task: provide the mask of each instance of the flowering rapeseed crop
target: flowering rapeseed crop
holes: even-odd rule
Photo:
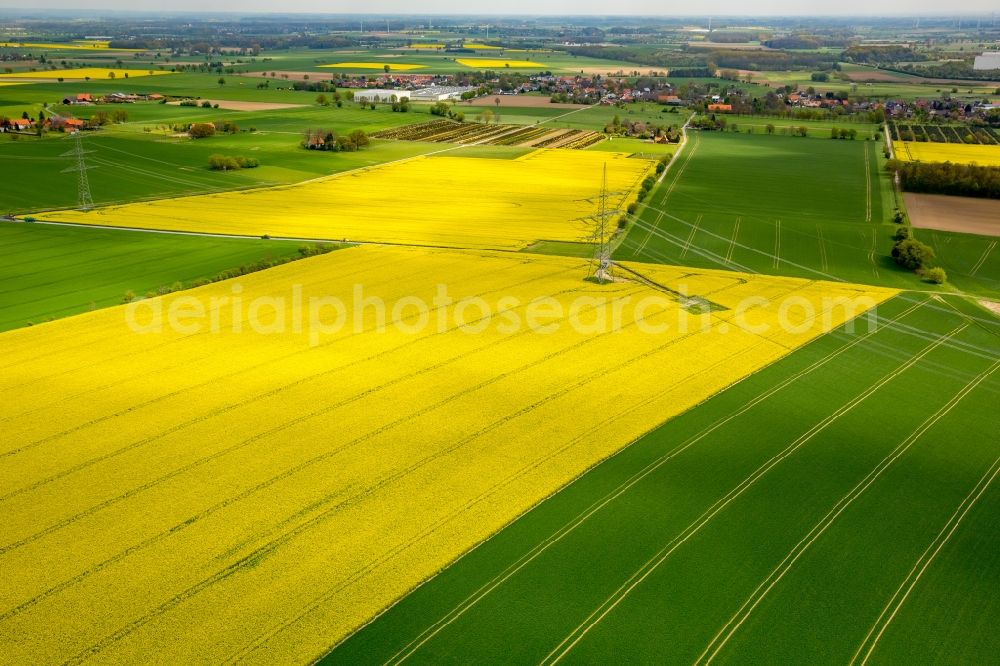
[[[82,80],[88,78],[96,80],[135,78],[149,76],[173,74],[169,71],[136,69],[122,69],[90,67],[86,68],[18,72],[14,73],[0,74],[0,79],[15,79],[19,78],[34,79],[51,79]]]
[[[826,295],[889,297],[891,290],[662,266],[634,266],[655,282],[731,308],[702,316],[687,313],[672,299],[638,281],[596,285],[582,280],[588,265],[580,260],[508,253],[357,247],[181,293],[1,334],[5,370],[0,375],[0,520],[4,526],[0,540],[0,629],[7,663],[49,663],[97,658],[101,663],[250,661],[285,664],[309,660],[550,493],[669,417],[776,359],[844,319],[796,318],[797,331],[753,331],[738,322],[736,306],[748,294],[773,299],[771,304],[756,302],[745,318],[755,326],[777,321],[779,298],[791,295],[818,308]],[[317,335],[294,328],[296,299],[352,299],[353,284],[363,285],[367,302],[342,313],[351,326]],[[537,314],[539,329],[502,327],[516,319],[526,322],[534,303],[547,303]],[[623,315],[618,331],[587,328],[616,309]],[[176,326],[155,330],[156,309],[177,311]],[[481,328],[484,305],[494,305],[497,322]],[[423,327],[417,302],[433,303]],[[640,323],[669,326],[660,333],[640,329]],[[444,283],[453,302],[436,300]],[[643,314],[631,307],[651,297]],[[391,305],[381,315],[374,299]]]
[[[464,66],[478,69],[501,68],[542,68],[547,67],[543,64],[526,60],[496,59],[474,58],[457,58],[456,62]]]
[[[1000,146],[994,145],[977,145],[946,143],[922,142],[894,142],[900,158],[912,161],[931,162],[951,162],[957,164],[968,164],[975,163],[981,166],[1000,166]]]
[[[608,191],[617,192],[611,205],[623,209],[654,163],[620,154],[569,150],[539,150],[517,160],[462,158],[459,149],[452,156],[420,157],[295,185],[177,198],[101,208],[88,212],[62,211],[39,215],[38,219],[132,227],[244,235],[384,242],[474,248],[519,249],[537,240],[580,241],[590,235],[591,223],[585,219],[597,211],[603,166],[607,163]]]
[[[387,64],[393,70],[411,70],[425,67],[425,65],[416,64],[398,63],[388,59],[383,62],[342,62],[320,65],[320,67],[327,68],[356,69],[374,69],[383,70]]]

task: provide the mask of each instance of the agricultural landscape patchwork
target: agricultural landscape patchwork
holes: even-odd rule
[[[846,24],[836,18],[468,18],[248,16],[126,17],[0,10],[0,255],[0,567],[0,663],[672,663],[996,663],[1000,648],[1000,68],[982,70],[1000,48],[1000,31],[987,19],[869,18]]]

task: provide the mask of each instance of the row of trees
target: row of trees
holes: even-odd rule
[[[985,198],[1000,198],[1000,167],[945,163],[928,163],[891,160],[888,164],[889,169],[898,173],[903,189],[910,192],[944,194]]]
[[[256,158],[241,156],[229,156],[218,154],[214,154],[208,157],[208,162],[210,169],[214,170],[229,171],[243,169],[255,168],[259,166],[259,162]]]
[[[370,144],[370,140],[366,132],[360,129],[356,129],[345,135],[339,135],[336,131],[319,129],[313,130],[306,130],[302,146],[307,149],[334,152],[353,152],[362,149]]]

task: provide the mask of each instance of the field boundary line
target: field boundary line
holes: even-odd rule
[[[190,197],[211,196],[215,194],[226,194],[232,192],[247,193],[256,191],[275,190],[302,186],[310,183],[334,179],[344,176],[354,175],[358,173],[411,161],[465,148],[464,144],[455,144],[445,148],[375,164],[371,164],[291,183],[281,183],[269,185],[257,184],[241,188],[224,189],[216,192],[178,194],[116,203],[105,203],[95,206],[94,210],[111,207]],[[157,231],[140,227],[127,227],[81,223],[74,226],[96,226],[109,229],[144,230]],[[198,232],[182,232],[167,230],[158,230],[163,233],[187,233],[191,235],[215,235],[229,237],[244,237],[236,234],[205,234]],[[75,211],[75,207],[41,209],[35,213],[55,213]],[[284,239],[272,237],[276,240],[302,240],[343,242],[335,239]],[[75,224],[64,222],[38,220],[34,223],[61,224]],[[259,236],[245,236],[251,238],[259,238]]]
[[[581,640],[655,571],[675,551],[696,534],[717,515],[765,476],[768,472],[858,405],[913,366],[948,339],[966,328],[969,324],[963,324],[947,336],[943,336],[833,412],[814,425],[785,448],[770,458],[714,504],[638,569],[542,660],[540,664],[555,664],[562,660]]]
[[[680,165],[670,182],[665,193],[660,199],[660,205],[666,205],[669,198],[677,186],[700,145],[700,135],[695,135],[695,137],[691,142],[691,148],[685,152],[683,164]],[[667,175],[665,170],[664,177]],[[682,152],[679,149],[678,153]]]
[[[658,183],[662,183],[668,175],[674,163],[677,162],[684,152],[688,142],[689,138],[687,130],[690,123],[696,114],[692,114],[681,127],[681,140],[678,146],[678,150],[672,155],[663,172],[657,180]]]
[[[967,384],[933,414],[926,419],[886,456],[846,494],[838,500],[830,510],[789,552],[785,557],[755,589],[738,610],[715,636],[694,663],[710,664],[764,599],[793,567],[796,563],[854,501],[864,494],[881,476],[937,423],[996,370],[1000,365],[999,360]]]
[[[880,622],[882,622],[882,627],[874,637],[860,664],[866,664],[885,632],[896,616],[923,575],[936,557],[948,542],[968,513],[989,487],[1000,472],[1000,457],[998,457],[963,500],[935,538],[917,561],[882,612],[849,663],[852,665],[858,663],[858,658]],[[895,607],[889,615],[885,616],[895,600]]]
[[[331,495],[282,520],[281,524],[268,529],[272,535],[298,518],[303,517],[305,521],[252,549],[250,553],[186,588],[111,634],[98,640],[69,659],[67,663],[79,663],[94,655],[225,578],[247,567],[251,567],[290,541],[338,512],[345,506],[351,506],[440,457],[452,453],[485,434],[593,381],[606,371],[602,369],[590,373],[569,386],[565,386],[530,405],[526,405],[498,419],[445,448],[437,450],[403,469],[398,469],[370,483],[363,489],[344,499],[337,499],[337,495]],[[263,488],[293,476],[304,469],[340,454],[347,449],[386,432],[414,418],[438,409],[461,396],[520,373],[529,368],[549,362],[555,357],[581,348],[598,338],[590,338],[561,349],[555,353],[499,375],[495,375],[471,388],[427,406],[415,412],[372,430],[332,450],[309,459],[224,501],[230,505],[254,494]],[[701,332],[692,331],[647,350],[617,366],[616,369],[662,352],[676,344]],[[270,434],[332,410],[323,409],[301,416],[272,430]],[[622,329],[597,335],[599,337],[613,335]],[[303,511],[315,512],[311,517],[305,518]],[[333,506],[320,510],[324,506],[332,502]],[[636,325],[638,320],[625,326]],[[185,521],[184,528],[192,522]]]
[[[499,574],[484,584],[415,638],[383,664],[401,663],[437,634],[474,606],[497,587],[546,551],[578,528],[592,516],[675,457],[728,423],[736,419],[797,381],[813,372],[847,351],[874,336],[878,331],[873,330],[851,340],[799,371],[760,393],[734,412],[704,428],[699,432],[651,462],[595,502],[515,561]],[[899,320],[913,313],[928,303],[929,299],[918,302],[896,315],[893,320]]]
[[[478,504],[512,483],[529,471],[535,469],[557,455],[563,454],[585,437],[629,413],[646,406],[678,387],[676,384],[631,406],[623,412],[609,417],[577,436],[560,448],[533,462],[476,497],[471,499],[461,508],[442,518],[406,543],[396,546],[392,551],[393,556],[405,550],[426,536],[435,532],[440,526],[444,525],[474,505]],[[548,494],[540,501],[511,520],[502,527],[453,560],[449,565],[453,563],[494,536],[506,527],[595,467],[612,457],[628,446],[627,444],[623,449],[606,456],[575,476],[572,480]],[[230,654],[225,663],[234,663],[244,658],[247,654],[256,650],[268,640],[296,622],[322,604],[314,599],[307,611],[302,612],[294,619],[272,631],[264,641],[257,640],[254,645],[240,651],[235,657]],[[714,370],[755,349],[763,343],[759,342],[754,345],[698,371],[691,376],[701,375]],[[427,581],[421,581],[403,595],[362,625],[366,626],[405,598],[409,593]],[[332,588],[338,592],[352,582],[351,578],[357,578],[363,570],[358,570],[351,574],[347,581],[342,581]],[[383,557],[382,559],[366,566],[368,570],[385,564],[391,557]],[[360,631],[360,627],[343,638],[337,645],[349,636]],[[321,602],[329,596],[329,591],[320,597]],[[330,654],[336,646],[328,648],[324,654]]]

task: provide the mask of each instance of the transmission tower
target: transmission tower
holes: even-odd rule
[[[74,149],[63,154],[62,156],[71,157],[75,157],[75,164],[62,170],[64,173],[69,172],[77,172],[78,192],[78,209],[84,211],[89,210],[94,207],[87,171],[90,167],[86,166],[84,155],[93,151],[83,149],[81,132],[76,132]]]
[[[597,212],[592,216],[588,218],[592,225],[592,233],[587,239],[596,245],[591,277],[600,283],[607,282],[613,280],[612,269],[613,262],[611,258],[613,225],[610,219],[622,212],[616,207],[609,207],[609,197],[620,193],[609,192],[607,185],[607,165],[603,164],[602,183],[600,194],[597,198]]]

